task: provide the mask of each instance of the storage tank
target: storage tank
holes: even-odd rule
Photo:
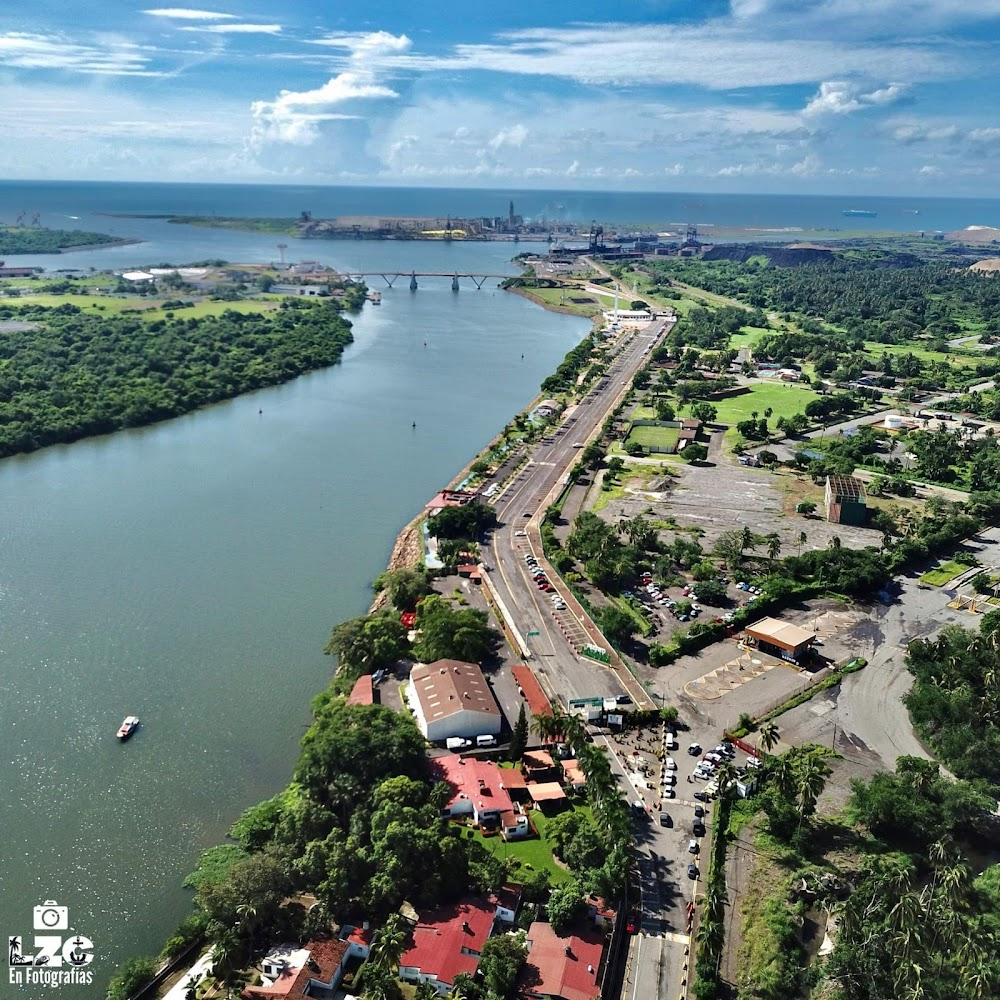
[[[903,425],[904,418],[900,415],[887,415],[884,420],[884,427],[889,430],[899,430]]]

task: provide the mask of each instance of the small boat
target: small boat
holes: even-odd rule
[[[842,216],[847,217],[876,218],[878,215],[877,211],[857,209],[847,209],[842,211]]]
[[[127,740],[136,730],[139,726],[139,719],[135,716],[127,716],[124,720],[121,726],[117,732],[117,738],[121,741]]]

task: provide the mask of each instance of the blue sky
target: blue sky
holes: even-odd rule
[[[0,9],[0,175],[10,178],[53,178],[659,190],[1000,196],[1000,0],[644,0],[616,7],[593,0],[505,5],[439,0],[422,4],[244,0],[175,7],[111,0],[36,0]]]

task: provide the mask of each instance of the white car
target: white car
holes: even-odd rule
[[[677,770],[677,763],[673,758],[667,757],[664,762],[664,766],[666,770],[673,771]]]
[[[518,530],[514,532],[515,537],[526,537],[528,533],[524,530]]]
[[[668,773],[663,776],[661,783],[665,787],[671,787],[675,785],[677,780],[675,773]]]

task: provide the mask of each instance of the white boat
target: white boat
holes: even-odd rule
[[[136,730],[139,726],[139,719],[135,716],[127,716],[124,720],[121,726],[117,732],[117,738],[121,741],[127,740]]]

